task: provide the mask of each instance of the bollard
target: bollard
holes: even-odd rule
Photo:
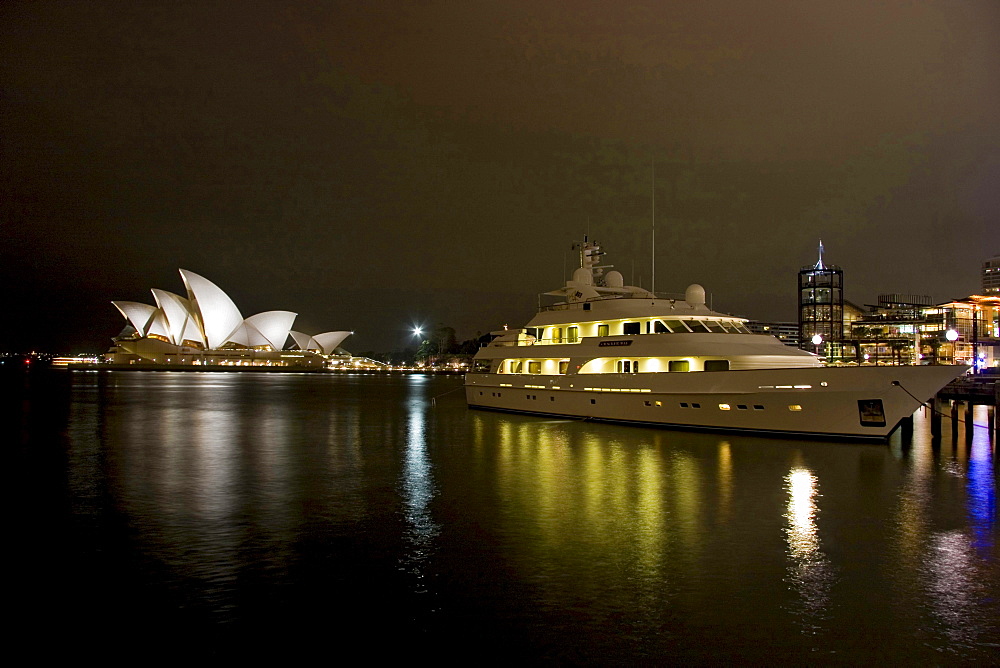
[[[914,419],[912,415],[901,419],[901,443],[903,448],[909,448],[912,442],[914,423]]]

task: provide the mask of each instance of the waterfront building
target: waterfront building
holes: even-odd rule
[[[1000,295],[1000,255],[995,255],[984,262],[982,268],[982,290],[984,296],[995,296]]]
[[[868,305],[868,310],[846,324],[842,358],[861,363],[919,364],[921,333],[927,322],[925,311],[933,305],[931,297],[924,295],[908,295],[892,293],[879,295],[877,305]]]
[[[798,275],[798,344],[800,348],[829,356],[839,356],[839,346],[843,338],[844,322],[843,270],[839,266],[826,264],[823,259],[824,245],[820,241],[818,261],[814,265],[803,266]]]
[[[227,294],[212,282],[193,272],[181,268],[180,272],[188,297],[154,288],[152,292],[156,306],[128,301],[111,302],[126,319],[127,326],[114,340],[114,345],[105,355],[106,362],[122,365],[136,365],[324,368],[351,331],[332,331],[313,336],[290,330],[297,314],[287,311],[268,311],[245,318]]]
[[[749,330],[754,333],[761,334],[768,334],[776,337],[786,345],[793,347],[798,347],[799,343],[799,326],[797,322],[769,322],[750,320],[745,323]]]
[[[980,370],[1000,365],[1000,320],[1000,298],[974,295],[961,299],[935,304],[928,295],[885,294],[879,296],[877,305],[869,305],[869,311],[862,317],[852,321],[846,326],[842,354],[837,361],[864,364],[975,364]]]

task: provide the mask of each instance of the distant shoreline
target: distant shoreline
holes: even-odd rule
[[[185,372],[266,373],[298,373],[321,374],[357,374],[372,375],[413,374],[456,375],[464,374],[465,370],[433,368],[349,369],[336,369],[297,367],[262,366],[202,365],[165,365],[153,364],[131,365],[97,364],[73,364],[64,366],[51,366],[52,369],[89,372],[114,371],[141,372],[145,371],[166,372]]]

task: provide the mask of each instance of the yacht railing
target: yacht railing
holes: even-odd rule
[[[654,297],[635,297],[619,295],[608,295],[591,298],[584,301],[574,302],[562,302],[548,305],[540,304],[539,308],[539,312],[572,310],[577,309],[582,309],[584,304],[608,300],[641,300],[648,301],[652,299],[668,300],[673,301],[684,301],[686,295],[678,293],[656,293]]]

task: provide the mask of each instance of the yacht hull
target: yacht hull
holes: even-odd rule
[[[931,399],[944,385],[967,370],[964,366],[888,366],[880,367],[825,367],[782,369],[761,369],[695,373],[583,374],[552,376],[517,376],[509,374],[469,373],[464,381],[469,407],[609,421],[635,423],[675,428],[757,432],[801,436],[883,440],[924,402]]]

